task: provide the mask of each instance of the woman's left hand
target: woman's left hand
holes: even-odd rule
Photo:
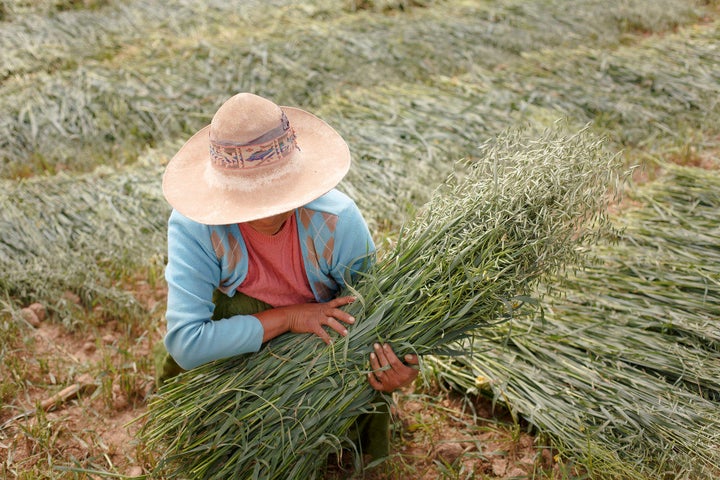
[[[370,363],[373,371],[368,374],[368,379],[371,386],[376,390],[388,393],[392,392],[399,388],[406,386],[412,383],[418,375],[419,371],[416,367],[419,363],[417,355],[405,355],[405,364],[396,355],[389,344],[374,344],[374,351],[370,356]]]

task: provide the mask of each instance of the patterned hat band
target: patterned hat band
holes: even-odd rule
[[[282,112],[281,124],[257,138],[242,144],[229,141],[217,141],[210,138],[210,155],[213,166],[223,169],[247,169],[262,166],[270,166],[280,163],[299,149],[294,131],[290,126],[286,115]]]

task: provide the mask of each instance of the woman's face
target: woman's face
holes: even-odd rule
[[[267,235],[275,235],[281,228],[285,222],[293,212],[291,211],[260,219],[247,222],[245,223],[260,233]]]

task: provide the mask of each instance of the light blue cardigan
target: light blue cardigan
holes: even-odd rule
[[[214,226],[199,224],[173,210],[168,223],[168,263],[164,274],[168,284],[166,349],[183,369],[190,369],[210,361],[260,350],[264,331],[260,321],[253,315],[239,315],[216,321],[211,320],[214,309],[212,301],[213,292],[217,289],[232,297],[246,276],[248,265],[247,249],[237,224]],[[367,270],[375,248],[366,223],[354,202],[338,190],[332,191],[295,211],[304,264],[309,283],[317,301],[326,301],[338,294],[355,272]]]

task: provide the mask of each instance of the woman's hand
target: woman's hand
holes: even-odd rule
[[[347,324],[353,324],[355,320],[350,314],[338,308],[354,302],[354,297],[349,296],[347,297],[340,297],[324,303],[311,303],[298,305],[286,308],[292,309],[289,316],[289,331],[296,333],[313,333],[322,339],[328,345],[331,341],[330,334],[322,327],[327,326],[342,336],[346,336],[348,332],[347,328],[340,322]]]
[[[408,366],[400,360],[396,355],[389,344],[374,344],[374,351],[370,356],[370,363],[373,371],[368,376],[368,380],[370,384],[375,390],[390,393],[397,389],[411,384],[418,375],[419,370],[413,366],[420,364],[417,355],[405,355],[404,359]]]
[[[348,332],[345,324],[351,325],[356,321],[351,315],[339,308],[353,302],[355,298],[351,296],[339,297],[324,303],[308,303],[270,309],[255,315],[263,325],[264,330],[263,343],[285,332],[302,333],[311,333],[317,335],[328,345],[331,341],[330,333],[323,327],[328,327],[335,331],[342,336],[346,336]]]

